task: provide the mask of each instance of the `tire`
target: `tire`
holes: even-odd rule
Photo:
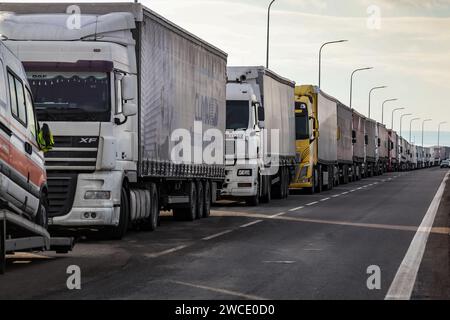
[[[190,182],[189,187],[188,194],[189,192],[189,204],[187,208],[179,208],[174,210],[174,216],[176,220],[189,221],[194,221],[197,217],[197,205],[198,201],[196,183],[194,182]]]
[[[286,166],[285,173],[285,199],[289,198],[289,193],[290,177],[289,170]]]
[[[306,193],[310,195],[313,195],[315,193],[316,179],[316,169],[317,168],[313,167],[312,172],[311,182],[312,186],[308,188],[306,188]]]
[[[150,186],[149,190],[150,194],[150,206],[149,210],[150,210],[149,218],[145,221],[144,228],[145,230],[150,231],[155,231],[157,228],[159,224],[159,198],[156,185],[153,182]]]
[[[260,193],[261,185],[260,187],[261,181],[260,177],[258,174],[257,183],[257,193],[255,196],[247,197],[245,201],[246,201],[247,206],[259,206],[260,202]]]
[[[323,190],[323,180],[322,182],[323,176],[322,172],[322,168],[319,164],[317,172],[317,178],[316,193],[321,193]]]
[[[119,225],[114,227],[111,227],[109,231],[109,238],[113,240],[121,240],[125,235],[128,229],[129,221],[129,213],[130,215],[129,208],[129,203],[127,191],[122,186],[121,195],[121,201],[119,221]]]
[[[197,188],[197,202],[196,215],[196,219],[200,219],[203,217],[204,205],[204,190],[203,183],[202,181],[198,181],[196,186]]]
[[[261,197],[260,202],[263,203],[268,203],[270,202],[272,197],[271,190],[271,181],[269,176],[263,176],[264,186],[265,184],[266,189],[266,193]]]
[[[203,218],[207,218],[210,217],[211,203],[211,186],[209,182],[207,181],[205,181],[204,186],[204,197],[203,214]]]
[[[48,210],[49,204],[48,199],[45,193],[41,193],[40,201],[39,204],[38,211],[35,218],[35,223],[47,230],[48,228]]]

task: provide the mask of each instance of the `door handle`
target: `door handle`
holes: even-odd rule
[[[25,149],[25,151],[30,155],[32,155],[32,145],[30,143],[26,142],[24,143]]]

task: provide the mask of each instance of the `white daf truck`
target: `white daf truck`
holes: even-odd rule
[[[295,104],[294,97],[295,83],[282,77],[263,67],[227,67],[227,74],[228,79],[227,88],[226,127],[226,152],[225,156],[226,172],[225,182],[221,191],[221,198],[244,199],[248,205],[257,206],[260,202],[269,202],[272,196],[276,198],[287,198],[289,191],[289,186],[294,175],[296,159],[295,142]]]
[[[130,224],[153,231],[158,225],[160,209],[173,210],[176,219],[191,220],[209,215],[211,201],[224,180],[223,147],[219,140],[225,129],[226,75],[227,54],[137,3],[33,4],[1,4],[0,33],[8,39],[6,43],[18,56],[24,64],[34,96],[39,120],[48,123],[55,137],[55,148],[45,156],[48,174],[50,226],[62,228],[94,228],[106,230],[109,237],[119,239],[124,235]],[[207,161],[203,157],[203,150],[216,155]],[[210,147],[215,140],[217,149]]]

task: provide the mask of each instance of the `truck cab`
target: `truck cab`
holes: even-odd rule
[[[302,94],[302,90],[300,86],[297,86],[295,90],[295,117],[296,151],[297,162],[298,164],[295,174],[294,180],[289,189],[294,189],[311,188],[312,186],[314,154],[314,142],[318,136],[316,120],[313,111],[313,107],[310,98],[306,95]]]
[[[221,198],[242,198],[252,205],[258,205],[260,198],[260,192],[261,182],[264,178],[261,175],[261,168],[264,168],[264,161],[262,153],[263,149],[261,135],[264,124],[264,110],[251,85],[246,83],[241,79],[234,81],[228,81],[227,86],[225,146],[225,157],[226,173],[225,182],[221,191]]]
[[[47,227],[48,207],[48,191],[43,150],[49,150],[51,142],[51,135],[46,125],[44,130],[40,130],[35,114],[31,90],[23,66],[13,53],[0,40],[0,208],[9,210],[17,214],[25,217],[29,220],[45,228]]]
[[[54,22],[53,30],[68,17],[64,14],[36,15],[33,21],[29,15],[17,15],[5,14],[0,30],[10,39],[5,43],[23,62],[30,85],[35,101],[37,118],[49,125],[54,136],[54,149],[46,154],[45,162],[48,175],[49,203],[49,224],[56,227],[112,226],[117,228],[119,224],[122,182],[126,180],[127,172],[136,172],[137,132],[136,108],[137,92],[135,43],[130,29],[135,25],[134,17],[127,13],[116,13],[97,23],[97,29],[103,32],[95,35],[88,25],[97,18],[93,15],[84,15],[79,30],[69,30],[62,26],[58,34],[44,31],[50,26],[35,27],[39,24]],[[96,41],[96,37],[101,37],[103,41]]]

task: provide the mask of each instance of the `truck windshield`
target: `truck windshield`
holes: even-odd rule
[[[226,106],[226,128],[230,130],[240,130],[238,129],[244,130],[248,128],[249,124],[249,101],[228,100]]]
[[[29,73],[28,76],[30,84],[35,101],[36,112],[39,121],[79,121],[106,122],[110,121],[111,100],[110,81],[108,73],[92,72],[81,73],[61,72],[41,72],[39,73]]]
[[[297,113],[296,116],[296,140],[303,140],[308,139],[310,138],[309,131],[309,119],[307,115],[305,114]]]

